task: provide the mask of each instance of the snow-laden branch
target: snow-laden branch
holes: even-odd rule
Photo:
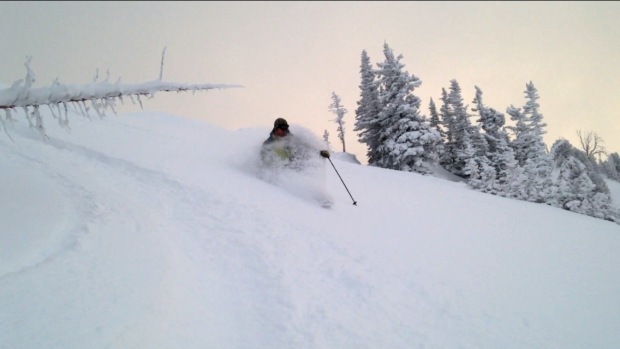
[[[100,99],[120,98],[124,96],[151,96],[160,91],[167,92],[174,92],[201,91],[237,87],[243,87],[239,85],[217,84],[192,84],[161,81],[157,80],[136,84],[129,84],[98,82],[82,85],[69,85],[56,83],[48,87],[36,88],[21,85],[24,80],[20,80],[8,88],[0,91],[0,109],[13,109],[21,107],[33,107],[42,105],[66,103],[89,101]]]
[[[226,84],[193,84],[162,81],[163,63],[163,52],[159,79],[147,82],[134,84],[125,84],[120,82],[120,77],[116,83],[109,83],[109,72],[105,81],[97,82],[98,71],[93,82],[82,85],[71,85],[59,83],[56,79],[49,87],[34,88],[35,76],[30,67],[31,58],[29,56],[25,64],[27,72],[26,77],[13,83],[10,87],[0,90],[0,109],[5,111],[4,120],[0,114],[0,121],[6,130],[5,121],[14,121],[11,112],[19,108],[24,110],[30,126],[38,129],[45,135],[42,117],[39,111],[40,106],[47,105],[61,126],[68,126],[67,111],[67,106],[73,106],[81,114],[88,117],[91,106],[101,118],[108,109],[116,113],[114,108],[117,101],[123,101],[123,97],[127,97],[134,103],[138,102],[142,108],[141,96],[153,97],[156,92],[192,92],[218,89],[244,87],[240,85]]]

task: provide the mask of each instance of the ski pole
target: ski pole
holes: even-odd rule
[[[327,158],[331,164],[335,171],[338,176],[343,184],[349,195],[353,201],[353,205],[357,205],[357,202],[355,201],[347,187],[342,178],[338,172],[336,168],[333,163],[329,157],[327,157]]]

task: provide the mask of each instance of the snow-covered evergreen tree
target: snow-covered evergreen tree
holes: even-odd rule
[[[481,89],[477,86],[475,86],[476,92],[473,102],[474,104],[473,111],[478,113],[479,117],[476,121],[480,123],[489,147],[489,151],[494,152],[500,139],[508,141],[508,137],[506,133],[503,129],[505,125],[505,115],[492,108],[487,107],[484,105],[482,97],[483,93]]]
[[[430,165],[435,165],[438,159],[437,145],[440,140],[439,132],[430,126],[425,117],[420,114],[421,99],[412,93],[421,83],[420,79],[404,70],[405,65],[400,62],[402,55],[395,57],[391,48],[385,42],[384,51],[385,61],[378,64],[377,76],[381,87],[379,98],[382,108],[378,116],[378,124],[381,128],[379,135],[379,158],[375,165],[380,167],[408,171],[413,171],[425,174],[431,173]]]
[[[601,167],[603,172],[608,178],[613,180],[620,181],[620,155],[617,153],[613,153],[608,155],[607,159],[603,162]]]
[[[440,114],[441,125],[444,132],[441,135],[443,139],[443,151],[440,155],[440,165],[447,170],[452,173],[455,162],[456,156],[455,144],[453,139],[454,129],[454,118],[449,103],[448,94],[444,87],[442,90]]]
[[[608,160],[610,159],[608,159],[602,163],[601,166],[603,174],[609,179],[615,180],[616,181],[620,181],[620,173],[617,172],[613,163]]]
[[[523,142],[524,135],[529,134],[529,129],[525,119],[525,115],[522,113],[521,108],[514,107],[512,104],[506,110],[514,124],[513,126],[507,126],[504,128],[512,133],[512,140],[508,143],[514,151],[516,160],[517,160],[519,165],[523,166],[527,157],[526,156],[526,148],[524,140]]]
[[[580,151],[575,148],[566,140],[560,140],[553,144],[551,152],[558,169],[553,173],[554,181],[557,185],[557,189],[549,201],[551,205],[582,214],[612,221],[620,222],[620,216],[617,209],[613,207],[609,191],[605,192],[601,192],[592,180],[592,172],[589,172],[587,166],[575,156]]]
[[[527,200],[527,194],[524,188],[527,178],[522,167],[517,162],[513,149],[509,145],[509,139],[507,134],[504,129],[505,121],[504,115],[496,110],[485,105],[482,98],[483,92],[478,86],[475,86],[476,92],[473,102],[474,106],[472,110],[478,113],[479,117],[476,121],[480,124],[483,131],[483,135],[488,145],[487,156],[495,171],[495,180],[492,186],[485,188],[488,192],[502,196],[523,200]]]
[[[435,104],[432,98],[430,98],[429,107],[429,111],[430,115],[429,122],[430,126],[436,128],[442,136],[443,138],[443,131],[441,128],[441,121]]]
[[[469,177],[470,170],[465,169],[466,164],[472,156],[479,152],[473,142],[474,140],[479,141],[480,139],[474,132],[474,128],[471,123],[465,105],[464,105],[460,87],[457,81],[454,79],[450,81],[450,91],[445,99],[444,105],[442,105],[442,114],[451,136],[451,143],[445,148],[452,153],[444,157],[442,165],[449,171],[454,174],[465,178]],[[451,160],[450,164],[444,160]]]
[[[612,162],[615,169],[619,174],[620,172],[620,155],[616,152],[609,154],[609,160]]]
[[[342,105],[341,98],[334,92],[332,92],[332,102],[329,107],[329,109],[332,113],[336,114],[336,118],[332,120],[335,121],[337,125],[338,138],[340,139],[342,146],[342,152],[346,152],[345,138],[344,131],[345,130],[344,125],[345,124],[344,117],[348,110]]]
[[[442,122],[441,120],[435,104],[431,97],[429,104],[429,109],[430,115],[429,122],[430,126],[434,128],[439,132],[440,136],[440,140],[437,145],[438,155],[440,159],[444,151],[444,142],[447,137],[446,133],[442,127]]]
[[[506,142],[500,140],[498,151],[499,172],[497,178],[497,191],[498,195],[521,200],[526,200],[528,199],[524,184],[527,180],[526,174],[521,166],[519,166],[512,149]]]
[[[477,154],[472,142],[464,142],[466,147],[463,152],[465,159],[465,163],[463,169],[463,174],[467,179],[467,183],[473,188],[485,192],[496,194],[495,182],[497,177],[496,171],[487,157],[483,155],[481,156]]]
[[[568,141],[564,139],[560,139],[553,144],[551,155],[556,166],[559,167],[563,161],[570,157],[573,157],[585,166],[585,171],[592,182],[595,186],[594,191],[608,194],[610,193],[609,189],[602,176],[599,172],[599,168],[593,164],[594,161],[593,156],[589,156],[582,150],[575,147]]]
[[[330,145],[329,138],[329,132],[326,130],[324,130],[323,137],[325,143],[328,147]]]
[[[513,132],[514,138],[510,143],[515,153],[515,157],[522,168],[527,179],[526,183],[524,183],[527,196],[527,200],[540,203],[545,203],[554,190],[550,175],[553,168],[553,163],[551,158],[547,152],[543,137],[546,132],[544,129],[547,125],[542,121],[543,116],[539,111],[539,105],[537,101],[539,98],[537,91],[532,82],[528,82],[526,86],[525,92],[526,102],[522,110],[511,105],[507,108],[507,112],[515,123],[515,126],[506,127]]]
[[[507,108],[507,112],[515,123],[515,126],[508,126],[507,129],[512,131],[513,135],[513,139],[511,145],[515,151],[515,156],[521,166],[524,166],[526,160],[538,157],[541,154],[546,152],[546,147],[543,140],[543,135],[547,132],[543,129],[547,126],[542,122],[543,116],[538,110],[539,106],[537,101],[539,98],[537,91],[532,82],[526,83],[526,89],[524,92],[526,96],[526,102],[523,108],[516,108],[512,105]]]
[[[368,164],[372,165],[376,163],[379,157],[378,150],[380,143],[378,137],[381,127],[378,122],[378,115],[381,108],[379,98],[379,86],[367,52],[363,50],[361,56],[361,64],[360,68],[361,82],[359,86],[360,90],[360,96],[355,113],[354,131],[358,132],[359,142],[366,144],[367,150]]]
[[[477,86],[475,86],[476,92],[473,102],[474,106],[471,111],[478,112],[479,118],[475,121],[479,123],[482,130],[481,135],[484,139],[486,144],[486,150],[481,159],[486,164],[480,165],[490,171],[489,167],[493,168],[493,173],[486,173],[485,178],[492,181],[481,184],[482,190],[491,193],[501,195],[507,195],[511,190],[506,186],[516,184],[507,180],[513,178],[516,174],[511,172],[516,171],[516,162],[512,150],[508,145],[508,139],[507,135],[503,130],[505,119],[504,115],[495,110],[484,105],[482,97],[482,90]],[[486,156],[486,161],[483,160]]]

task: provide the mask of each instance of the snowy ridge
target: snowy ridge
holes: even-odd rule
[[[355,206],[329,163],[325,162],[324,178],[300,178],[297,184],[320,185],[333,196],[335,205],[328,211],[303,194],[258,177],[256,163],[259,146],[269,133],[269,128],[231,131],[165,114],[137,113],[92,120],[73,116],[71,134],[58,127],[48,127],[48,142],[20,122],[8,126],[14,140],[0,136],[0,150],[3,154],[0,211],[0,348],[420,348],[615,348],[620,341],[620,274],[620,227],[616,224],[546,206],[483,194],[441,178],[363,166],[336,152],[331,159],[359,204]],[[304,133],[303,127],[292,124],[292,132]]]

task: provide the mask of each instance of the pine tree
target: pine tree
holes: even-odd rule
[[[608,178],[613,180],[620,181],[620,155],[617,153],[613,153],[608,155],[607,159],[603,162],[602,166],[603,172]]]
[[[442,104],[440,110],[441,124],[444,131],[442,135],[443,139],[443,152],[440,156],[440,165],[449,172],[454,173],[454,166],[456,159],[456,154],[455,145],[453,137],[454,131],[454,118],[449,103],[448,94],[444,87],[442,89],[442,93],[441,100]]]
[[[532,133],[530,144],[528,148],[528,154],[527,158],[531,158],[530,153],[535,156],[546,152],[546,146],[543,139],[543,135],[546,134],[545,128],[547,124],[543,122],[543,116],[539,111],[540,106],[537,101],[539,99],[538,92],[531,80],[526,86],[526,103],[523,108],[523,112],[529,119],[530,125],[530,129]]]
[[[616,171],[620,173],[620,155],[616,152],[609,155],[609,159],[613,164],[614,167]]]
[[[326,145],[329,146],[330,142],[329,141],[329,132],[326,130],[324,130],[323,137],[324,140]]]
[[[491,108],[485,106],[482,97],[482,90],[477,86],[475,86],[476,92],[473,102],[474,106],[471,111],[478,112],[479,118],[475,121],[480,124],[483,132],[481,134],[484,138],[486,143],[487,149],[485,154],[488,160],[487,164],[494,169],[494,176],[490,173],[486,175],[486,178],[493,181],[486,183],[482,190],[494,194],[506,196],[513,191],[509,186],[513,184],[510,179],[517,177],[516,168],[517,164],[512,150],[508,145],[508,139],[507,135],[503,130],[505,119],[504,115]]]
[[[527,195],[527,200],[540,203],[545,203],[554,190],[550,175],[553,168],[552,160],[546,150],[546,146],[542,136],[546,133],[544,129],[546,124],[542,122],[543,116],[539,111],[538,96],[537,91],[532,82],[528,82],[524,92],[526,96],[526,102],[522,110],[511,105],[507,110],[507,112],[515,122],[515,126],[506,127],[514,133],[514,138],[510,144],[513,148],[515,153],[515,157],[520,165],[523,169],[527,180],[524,184]]]
[[[607,159],[607,160],[603,162],[601,166],[603,174],[609,179],[611,179],[616,181],[620,181],[620,174],[617,172],[613,163]]]
[[[438,131],[440,135],[440,139],[437,145],[437,149],[439,158],[443,155],[444,149],[444,142],[447,137],[446,133],[441,126],[442,124],[440,117],[435,104],[431,97],[429,104],[429,113],[430,111],[429,125],[434,128]]]
[[[515,158],[513,150],[507,143],[505,140],[500,139],[498,145],[497,160],[496,167],[499,168],[496,185],[498,195],[517,199],[526,200],[527,198],[524,190],[523,189],[523,185],[527,180],[523,168],[518,165],[518,162]]]
[[[330,104],[329,109],[332,113],[336,114],[336,118],[332,120],[335,121],[338,126],[337,128],[338,136],[342,144],[342,153],[346,152],[345,140],[344,131],[344,117],[348,110],[342,106],[341,102],[341,98],[334,92],[332,92],[332,103]]]
[[[476,121],[480,123],[485,133],[485,137],[489,146],[489,151],[495,151],[497,143],[500,139],[508,140],[507,134],[503,130],[505,123],[505,116],[501,113],[492,108],[486,107],[483,102],[482,98],[483,92],[478,86],[475,86],[476,94],[473,102],[475,106],[471,109],[475,112],[478,112],[479,117]]]
[[[440,140],[439,132],[431,127],[419,111],[421,99],[413,94],[414,89],[421,85],[420,79],[403,70],[404,64],[400,62],[402,55],[395,57],[391,48],[385,42],[384,51],[385,61],[378,64],[377,76],[381,87],[379,98],[382,107],[377,119],[377,123],[381,128],[379,135],[379,158],[375,164],[380,167],[408,171],[413,171],[425,174],[431,173],[430,165],[434,165],[438,159],[437,144]]]
[[[529,130],[525,120],[525,117],[520,108],[515,107],[511,105],[506,109],[506,113],[510,115],[511,119],[514,123],[514,126],[507,126],[504,128],[512,133],[512,139],[509,144],[514,151],[516,159],[521,167],[525,164],[526,157],[525,143],[521,140],[525,137],[523,135],[527,134]]]
[[[466,164],[473,155],[476,154],[477,150],[472,143],[474,139],[479,140],[474,133],[461,93],[461,89],[457,81],[454,79],[450,81],[450,91],[447,96],[446,102],[442,110],[446,113],[445,118],[448,123],[452,139],[451,145],[448,149],[453,153],[449,156],[453,161],[447,169],[455,175],[467,178],[470,171],[465,169]]]
[[[436,106],[432,98],[430,98],[429,106],[429,110],[430,114],[429,123],[431,127],[435,127],[440,133],[443,137],[443,131],[440,126],[441,125],[441,121],[438,114]]]
[[[610,190],[596,167],[592,164],[593,158],[592,156],[588,156],[584,151],[575,147],[568,141],[564,139],[560,139],[553,144],[552,148],[551,156],[556,167],[558,167],[571,156],[585,166],[585,171],[592,182],[595,186],[593,191],[606,194],[610,194]]]
[[[511,145],[515,151],[515,155],[521,166],[525,165],[525,160],[534,158],[547,151],[542,136],[547,132],[543,129],[547,125],[541,121],[543,117],[538,110],[539,106],[537,101],[539,98],[537,91],[532,82],[526,85],[526,91],[524,91],[526,98],[526,103],[522,110],[511,105],[507,110],[507,112],[515,123],[515,126],[508,126],[507,129],[512,131],[514,136]]]
[[[358,106],[355,112],[355,116],[354,131],[358,132],[359,142],[366,143],[367,149],[368,164],[372,165],[376,163],[379,157],[378,152],[379,142],[378,135],[380,131],[380,127],[377,120],[380,108],[378,84],[375,77],[375,72],[372,68],[367,52],[363,50],[361,56],[361,63],[360,72],[361,76],[360,91],[360,99],[357,103]]]
[[[591,176],[585,164],[574,156],[576,149],[566,141],[564,140],[555,143],[552,152],[558,165],[558,169],[554,179],[558,189],[549,203],[553,205],[568,210],[597,218],[604,219],[616,222],[620,222],[620,214],[617,208],[613,206],[609,193],[601,192],[597,190],[597,185],[591,180]]]

